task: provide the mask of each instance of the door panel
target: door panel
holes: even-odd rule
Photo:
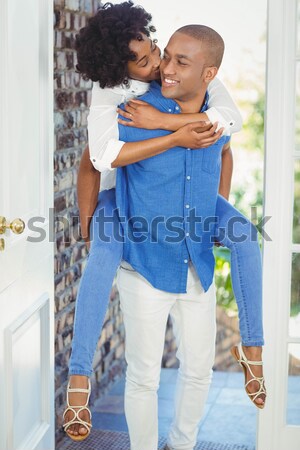
[[[0,253],[0,380],[0,448],[4,450],[24,449],[29,450],[54,450],[54,411],[53,298],[53,244],[50,240],[49,212],[53,205],[52,182],[53,136],[53,102],[52,75],[53,71],[52,48],[52,30],[53,4],[45,0],[0,0],[0,56],[1,60],[0,83],[0,182],[0,216],[4,217],[0,231],[1,246],[6,246]],[[22,234],[14,234],[8,225],[16,218],[21,218],[26,225]]]

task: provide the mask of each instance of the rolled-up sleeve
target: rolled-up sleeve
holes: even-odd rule
[[[208,85],[208,92],[209,98],[208,107],[209,107],[206,113],[209,119],[213,123],[218,122],[218,129],[224,127],[224,134],[228,135],[237,132],[241,130],[242,126],[242,118],[240,113],[238,109],[225,86],[217,77]]]
[[[95,83],[92,92],[92,101],[88,117],[88,136],[90,159],[93,165],[98,171],[113,170],[111,163],[115,160],[125,142],[119,140],[119,136],[117,116],[117,107],[124,99],[121,88],[108,88],[102,89]]]

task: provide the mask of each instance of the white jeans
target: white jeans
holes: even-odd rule
[[[126,353],[127,369],[125,395],[125,412],[130,436],[131,450],[157,450],[158,442],[158,421],[157,398],[167,319],[171,315],[177,346],[177,356],[180,362],[176,387],[174,416],[168,439],[168,446],[175,450],[192,450],[196,444],[199,423],[202,416],[210,385],[215,353],[215,290],[213,286],[205,293],[193,266],[189,266],[187,290],[187,294],[174,294],[156,289],[142,276],[131,268],[127,263],[123,262],[118,272],[117,280],[124,320],[126,339]]]

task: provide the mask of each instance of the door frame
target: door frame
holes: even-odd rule
[[[265,371],[268,394],[265,410],[258,415],[257,450],[296,450],[296,441],[300,442],[300,427],[286,425],[288,378],[288,345],[291,341],[300,343],[300,339],[289,339],[289,328],[291,285],[291,257],[293,251],[300,251],[300,246],[292,245],[295,138],[295,91],[296,45],[297,31],[296,26],[297,0],[268,0],[267,63],[266,91],[265,150],[264,217],[271,217],[266,227],[272,241],[263,243],[263,286],[265,337],[266,345],[264,353]]]

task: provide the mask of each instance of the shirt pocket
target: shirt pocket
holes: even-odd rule
[[[216,173],[220,170],[221,160],[221,149],[222,147],[218,145],[219,146],[213,146],[200,150],[198,150],[203,152],[202,163],[202,170],[211,174],[215,174]]]

